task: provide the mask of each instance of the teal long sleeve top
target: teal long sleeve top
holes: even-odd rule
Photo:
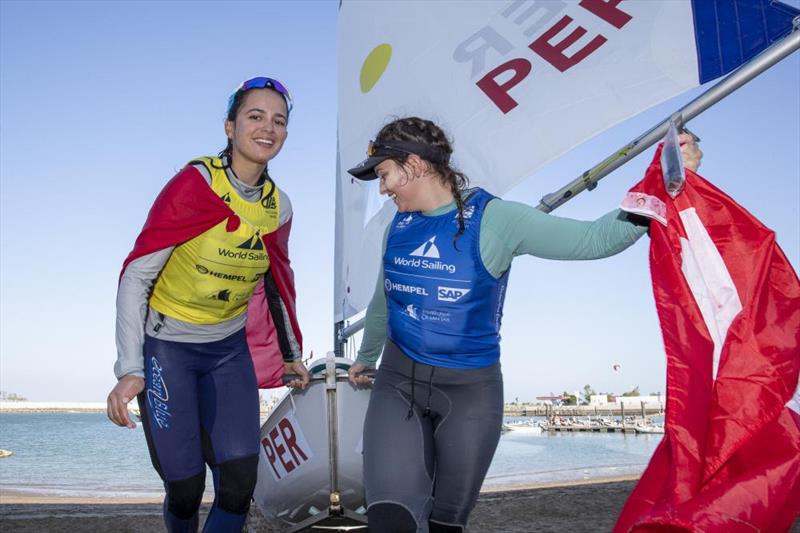
[[[606,257],[619,253],[633,244],[647,231],[647,227],[629,221],[626,214],[619,210],[612,211],[594,221],[582,221],[546,214],[526,204],[496,198],[488,202],[481,221],[479,246],[481,259],[492,276],[499,278],[508,270],[514,257],[521,255],[529,255],[548,259],[571,260],[588,260]],[[384,288],[383,265],[381,265],[375,291],[367,309],[364,333],[356,361],[373,368],[381,353],[387,334],[387,306]],[[436,216],[454,210],[456,206],[454,202],[424,214]],[[382,246],[385,252],[387,228]]]

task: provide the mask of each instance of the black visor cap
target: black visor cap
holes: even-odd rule
[[[395,157],[400,157],[411,154],[415,154],[422,158],[435,163],[446,163],[449,158],[447,153],[441,149],[428,144],[409,141],[388,141],[381,143],[372,143],[373,149],[369,157],[361,162],[356,166],[348,170],[348,173],[360,180],[368,181],[373,180],[378,178],[374,171],[375,166],[388,159]]]

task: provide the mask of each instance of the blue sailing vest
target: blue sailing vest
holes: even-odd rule
[[[396,213],[389,230],[384,257],[384,284],[388,313],[388,336],[408,356],[421,363],[448,368],[482,368],[495,363],[500,357],[499,335],[508,271],[498,280],[487,271],[480,256],[479,241],[481,220],[487,203],[494,197],[479,187],[469,191],[464,203],[465,231],[454,244],[453,239],[458,230],[458,215],[456,210],[435,217],[417,213]]]

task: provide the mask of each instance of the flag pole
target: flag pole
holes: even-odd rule
[[[671,119],[682,125],[703,112],[745,84],[800,48],[800,16],[794,19],[793,30],[789,35],[776,42],[712,87],[666,119],[639,137],[629,143],[598,164],[583,173],[577,178],[557,191],[546,195],[541,199],[537,209],[549,213],[585,190],[592,190],[597,186],[597,182],[624,164],[662,139],[667,131]]]

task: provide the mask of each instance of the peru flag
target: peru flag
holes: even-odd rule
[[[715,186],[688,170],[684,191],[673,200],[667,195],[662,180],[659,149],[643,180],[626,195],[622,209],[652,218],[650,259],[653,288],[667,356],[667,403],[665,436],[621,513],[614,531],[770,532],[787,531],[800,512],[800,395],[797,382],[800,369],[800,281],[775,240],[775,234]]]

